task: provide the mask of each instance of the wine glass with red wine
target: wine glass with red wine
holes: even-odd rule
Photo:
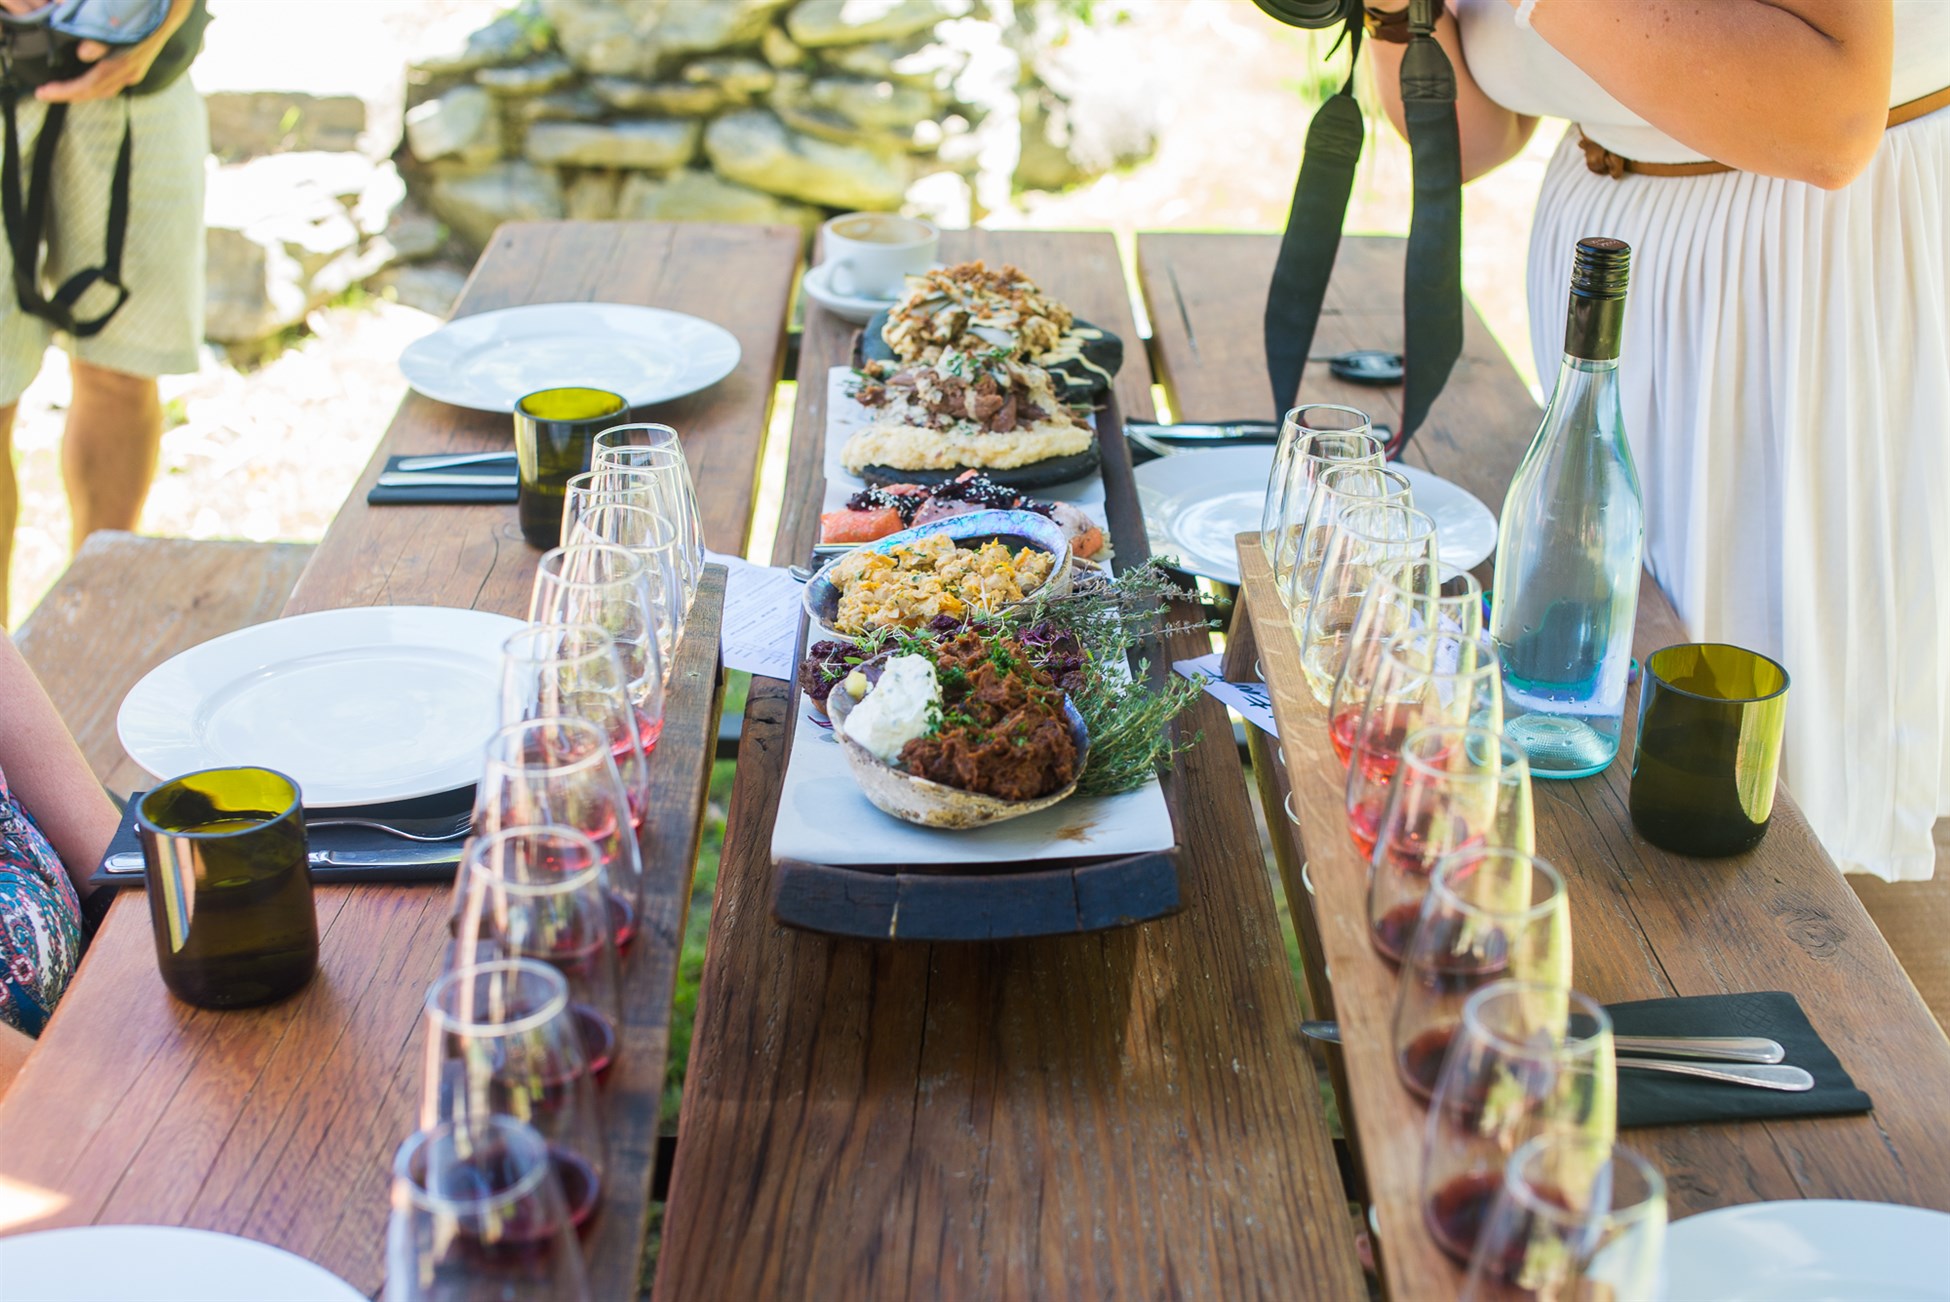
[[[621,953],[635,936],[643,896],[641,847],[637,824],[643,816],[642,806],[633,806],[613,758],[614,743],[606,730],[585,719],[558,717],[525,720],[502,727],[490,740],[475,805],[475,829],[485,833],[516,826],[570,828],[588,837],[599,848],[617,950]]]
[[[1351,735],[1346,796],[1349,835],[1362,857],[1370,857],[1403,741],[1418,728],[1445,724],[1477,726],[1499,734],[1502,729],[1501,670],[1495,643],[1484,633],[1463,637],[1436,627],[1398,633],[1386,646],[1363,712]]]
[[[496,959],[534,959],[560,973],[569,991],[568,1013],[580,1037],[589,1074],[601,1084],[616,1059],[621,1021],[618,970],[610,904],[599,851],[589,838],[566,828],[512,827],[472,841],[460,874],[453,969]]]
[[[1397,560],[1383,565],[1362,601],[1349,642],[1347,658],[1335,682],[1329,705],[1330,742],[1344,769],[1349,763],[1354,737],[1390,639],[1401,633],[1432,628],[1459,638],[1476,636],[1482,629],[1481,588],[1475,577],[1464,572],[1442,583],[1439,562],[1425,559]]]
[[[662,729],[662,693],[654,694],[655,718],[632,705],[620,659],[609,636],[596,625],[575,625],[529,625],[503,642],[501,666],[501,721],[503,726],[531,719],[567,717],[587,719],[605,733],[629,803],[631,821],[639,830],[649,799],[650,773],[648,760]]]
[[[1543,859],[1516,849],[1479,847],[1453,853],[1438,863],[1401,964],[1393,1026],[1393,1043],[1400,1078],[1418,1099],[1429,1099],[1451,1043],[1460,1027],[1463,1006],[1473,992],[1495,981],[1512,980],[1569,988],[1572,970],[1569,911],[1560,874]]]
[[[1484,1222],[1462,1296],[1463,1302],[1499,1302],[1503,1299],[1547,1302],[1652,1302],[1662,1296],[1660,1272],[1667,1219],[1665,1178],[1640,1155],[1621,1145],[1608,1145],[1574,1133],[1537,1136],[1518,1149],[1506,1166],[1501,1189]]]
[[[1413,933],[1436,865],[1450,854],[1485,845],[1530,853],[1535,845],[1529,768],[1520,748],[1486,729],[1446,725],[1420,729],[1405,740],[1378,830],[1369,879],[1369,937],[1374,947],[1386,961],[1398,965]]]
[[[1440,1249],[1460,1263],[1468,1264],[1504,1179],[1505,1164],[1523,1142],[1540,1135],[1567,1137],[1609,1148],[1616,1134],[1616,1070],[1610,1018],[1599,1004],[1565,987],[1526,981],[1497,981],[1476,991],[1465,1004],[1461,1023],[1441,1070],[1425,1125],[1421,1193],[1425,1224]],[[1568,1201],[1570,1192],[1559,1188],[1551,1196]]]
[[[395,1155],[387,1236],[385,1302],[588,1302],[590,1297],[581,1255],[547,1143],[534,1129],[510,1116],[441,1123],[407,1138]]]
[[[604,1151],[596,1084],[583,1049],[583,1035],[571,1010],[569,985],[557,970],[530,958],[466,965],[447,972],[430,987],[425,1003],[426,1038],[421,1127],[509,1114],[530,1123],[547,1143],[569,1216],[579,1233],[586,1233],[601,1197]]]
[[[580,543],[547,551],[538,561],[528,618],[534,624],[595,624],[609,634],[623,664],[632,702],[646,707],[651,695],[662,693],[665,675],[658,598],[653,591],[651,564],[631,549],[611,543]]]

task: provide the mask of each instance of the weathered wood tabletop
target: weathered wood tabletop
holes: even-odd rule
[[[748,701],[655,1288],[659,1299],[987,1297],[1361,1297],[1364,1291],[1313,1072],[1297,1033],[1299,1016],[1240,768],[1223,712],[1207,700],[1187,722],[1205,735],[1168,782],[1181,836],[1181,913],[1151,924],[1082,936],[985,944],[868,944],[785,930],[770,918],[770,841],[792,696],[784,683],[756,681]],[[1149,376],[1114,244],[1108,235],[968,232],[944,237],[943,256],[1013,261],[1087,319],[1120,333],[1130,345],[1116,388],[1126,414],[1150,416]],[[826,369],[847,359],[854,328],[809,310],[778,563],[801,560],[813,538],[820,497]],[[1204,650],[1202,634],[1178,640],[1174,656]]]
[[[210,1013],[171,1000],[157,975],[146,905],[136,894],[117,902],[35,1052],[0,1106],[0,1188],[39,1213],[7,1225],[11,1231],[97,1222],[179,1224],[243,1234],[309,1256],[369,1293],[381,1283],[390,1152],[416,1125],[421,1073],[421,1007],[447,941],[447,893],[422,887],[319,888],[320,973],[299,996],[264,1009]],[[652,305],[698,314],[730,328],[744,351],[737,373],[704,393],[638,414],[682,429],[712,547],[738,552],[749,528],[757,466],[784,352],[787,305],[800,253],[794,228],[632,223],[553,223],[504,225],[475,269],[455,315],[532,302],[598,300]],[[671,1002],[716,730],[720,680],[714,637],[699,637],[675,664],[665,727],[653,763],[653,814],[644,823],[647,904],[643,932],[624,967],[626,1016],[617,1067],[607,1087],[610,1145],[604,1207],[588,1252],[596,1297],[635,1296],[647,1222]],[[409,395],[298,584],[285,613],[374,604],[434,604],[524,616],[537,552],[522,543],[511,506],[368,507],[363,498],[390,454],[507,448],[509,418],[461,409]],[[692,618],[715,623],[722,577],[701,591]]]
[[[1765,842],[1738,859],[1695,860],[1659,851],[1634,834],[1626,811],[1630,746],[1604,774],[1580,782],[1536,782],[1537,851],[1564,871],[1571,901],[1576,983],[1602,1001],[1774,989],[1791,991],[1876,1109],[1866,1116],[1638,1129],[1621,1136],[1666,1172],[1674,1218],[1730,1203],[1799,1198],[1871,1199],[1950,1209],[1950,1046],[1873,924],[1783,791]],[[1378,1213],[1383,1274],[1394,1297],[1453,1297],[1461,1277],[1424,1231],[1417,1198],[1422,1112],[1397,1082],[1389,1040],[1395,976],[1372,952],[1366,934],[1366,867],[1344,832],[1343,771],[1327,741],[1324,713],[1302,684],[1296,647],[1256,545],[1240,548],[1258,655],[1274,694],[1315,896],[1291,893],[1293,911],[1314,911],[1343,1034],[1357,1149]],[[1182,419],[1242,415],[1241,398],[1266,392],[1252,289],[1269,276],[1276,241],[1256,236],[1145,236],[1138,246],[1161,364]],[[1472,311],[1462,363],[1407,455],[1496,505],[1534,429],[1538,411]],[[1401,241],[1356,239],[1344,245],[1314,351],[1400,347]],[[1687,639],[1673,610],[1652,582],[1642,584],[1635,654]],[[1399,390],[1356,391],[1314,370],[1303,396],[1351,403],[1392,418]]]

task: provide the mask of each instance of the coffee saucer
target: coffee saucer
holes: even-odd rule
[[[845,320],[857,324],[864,324],[878,312],[890,308],[895,300],[891,298],[874,298],[840,293],[832,284],[833,263],[823,262],[808,269],[803,276],[803,287],[806,295],[823,308]]]

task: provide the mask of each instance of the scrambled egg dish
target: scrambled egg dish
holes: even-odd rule
[[[856,552],[836,565],[832,579],[842,592],[834,627],[843,634],[856,635],[884,627],[920,627],[941,614],[957,619],[996,611],[1023,599],[1047,581],[1055,564],[1052,555],[1027,547],[1014,551],[995,539],[973,549],[957,548],[953,539],[937,534],[882,552]]]

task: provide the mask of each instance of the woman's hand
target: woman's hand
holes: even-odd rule
[[[1661,131],[1703,155],[1736,168],[1837,189],[1854,179],[1874,155],[1886,126],[1893,51],[1893,9],[1889,0],[1541,0],[1532,13],[1533,29],[1619,101]]]
[[[188,17],[194,0],[172,0],[169,12],[158,29],[142,41],[117,53],[110,54],[111,47],[98,41],[82,41],[76,53],[81,61],[92,65],[87,72],[71,80],[45,84],[36,90],[36,98],[46,102],[80,102],[112,98],[143,79],[169,39]],[[0,5],[17,12],[14,6],[29,0],[0,0]]]

